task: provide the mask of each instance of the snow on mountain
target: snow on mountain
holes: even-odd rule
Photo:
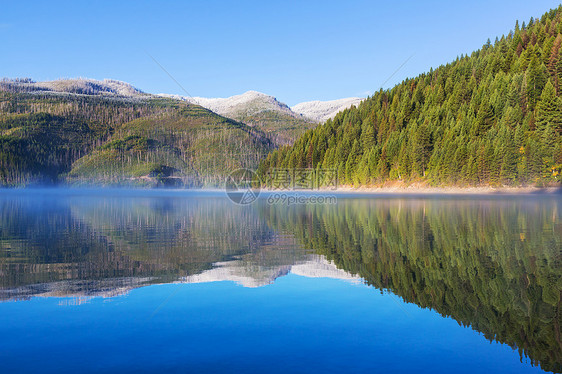
[[[193,97],[165,94],[159,94],[159,96],[190,102],[201,106],[226,117],[241,121],[264,112],[274,112],[306,121],[322,122],[333,117],[340,111],[360,103],[364,99],[358,98],[349,98],[327,101],[314,101],[304,102],[291,107],[279,101],[275,97],[256,91],[249,91],[242,94],[224,98],[215,98]],[[4,79],[0,81],[0,88],[22,92],[45,92],[110,96],[132,98],[150,97],[152,95],[144,93],[128,83],[111,79],[98,80],[86,78],[61,79],[52,81],[36,82],[28,78],[18,79]]]
[[[330,118],[334,118],[337,113],[354,105],[357,105],[364,99],[360,98],[349,98],[327,101],[316,101],[304,102],[291,107],[279,101],[275,97],[255,91],[248,91],[246,93],[226,98],[216,98],[188,97],[176,95],[159,94],[163,96],[183,100],[202,106],[214,112],[227,117],[235,119],[239,119],[258,114],[265,111],[274,111],[283,113],[296,118],[303,118],[317,122],[323,122]]]
[[[340,111],[358,104],[364,99],[358,98],[349,98],[327,101],[312,101],[300,103],[291,107],[279,101],[274,97],[257,91],[249,91],[242,94],[224,98],[214,98],[192,97],[168,94],[159,94],[159,96],[185,101],[202,106],[220,115],[237,120],[243,120],[264,112],[275,112],[306,121],[323,122],[333,117]],[[50,81],[36,82],[28,78],[10,79],[0,79],[0,88],[20,92],[45,92],[111,96],[133,98],[148,97],[152,95],[144,93],[128,83],[111,79],[98,80],[79,77],[81,78],[61,79]]]
[[[235,119],[240,119],[245,117],[252,116],[267,111],[271,111],[280,112],[295,117],[300,117],[296,114],[285,104],[278,101],[275,97],[256,91],[248,91],[248,92],[226,98],[215,98],[189,97],[174,95],[161,94],[161,96],[169,97],[184,100],[201,106],[223,116]]]
[[[306,117],[318,122],[323,122],[329,119],[333,119],[337,113],[350,107],[353,105],[357,106],[364,99],[353,97],[351,98],[347,98],[328,101],[312,101],[300,103],[292,107],[291,106],[292,111]]]
[[[74,78],[70,79],[62,79],[50,81],[36,82],[29,79],[5,79],[0,82],[1,86],[12,87],[20,91],[32,92],[36,91],[43,92],[69,93],[73,94],[118,96],[127,97],[137,97],[145,94],[140,90],[125,82],[109,79],[97,80],[86,78]]]
[[[105,79],[101,81],[85,78],[78,78],[76,79],[64,79],[52,81],[40,82],[36,84],[40,87],[43,87],[50,90],[60,92],[65,92],[94,95],[99,94],[104,94],[124,96],[136,96],[144,93],[131,85],[125,82],[109,79]]]

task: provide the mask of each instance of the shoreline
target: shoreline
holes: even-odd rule
[[[491,187],[487,186],[471,187],[462,187],[448,186],[438,187],[416,186],[393,186],[367,187],[363,186],[359,187],[342,186],[335,189],[326,188],[312,189],[284,190],[273,190],[265,188],[260,191],[267,193],[288,193],[292,194],[302,192],[300,193],[343,194],[356,194],[405,195],[557,195],[562,194],[562,187]]]
[[[519,187],[512,187],[470,186],[466,187],[452,186],[432,187],[420,185],[392,185],[355,187],[344,185],[336,188],[298,189],[277,189],[261,188],[259,193],[270,194],[307,194],[360,195],[430,195],[435,196],[474,195],[490,196],[525,195],[539,196],[544,195],[553,196],[562,195],[562,186],[537,187],[533,186]],[[214,194],[226,192],[224,188],[209,187],[195,188],[154,188],[123,186],[67,186],[63,185],[55,186],[35,186],[0,188],[0,193],[50,192],[68,192],[72,193],[97,192],[138,193],[197,193],[197,192]]]

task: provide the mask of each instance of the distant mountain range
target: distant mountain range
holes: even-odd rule
[[[255,126],[271,136],[274,141],[281,144],[291,144],[306,130],[313,128],[318,124],[334,117],[339,111],[349,108],[353,105],[357,105],[364,99],[358,98],[347,98],[329,101],[316,101],[304,102],[291,107],[279,101],[275,97],[256,91],[248,91],[248,92],[226,98],[208,98],[161,94],[161,96],[173,98],[199,105],[228,118],[243,122],[251,126]]]
[[[248,91],[242,94],[224,98],[214,98],[194,97],[171,94],[161,94],[157,95],[146,93],[125,82],[111,79],[97,80],[86,78],[64,79],[50,81],[36,82],[28,78],[4,79],[1,85],[26,92],[61,93],[127,98],[147,98],[157,96],[184,101],[201,106],[225,117],[240,121],[247,120],[267,112],[275,112],[282,116],[287,116],[308,123],[320,123],[335,117],[338,112],[357,105],[364,99],[355,97],[326,101],[313,101],[303,102],[290,107],[286,104],[277,100],[274,96],[255,91]]]
[[[226,117],[239,120],[250,116],[254,116],[263,112],[270,111],[278,112],[296,118],[303,118],[307,120],[319,123],[334,118],[337,113],[354,105],[358,105],[364,99],[354,97],[328,101],[312,101],[300,103],[290,107],[286,104],[279,101],[274,97],[257,91],[249,91],[243,94],[233,96],[226,98],[214,98],[190,97],[175,95],[161,94],[162,96],[175,98],[197,104],[211,110],[216,113]]]
[[[125,82],[106,79],[102,81],[84,78],[37,82],[25,77],[21,79],[2,79],[0,83],[0,185],[17,186],[39,183],[55,183],[151,186],[209,186],[221,184],[226,174],[239,167],[255,168],[268,153],[281,146],[291,144],[304,132],[319,125],[317,120],[295,112],[273,97],[254,91],[224,99],[196,98],[145,93]],[[333,102],[326,105],[326,113],[333,109]]]
[[[266,134],[272,141],[278,145],[292,144],[304,131],[315,127],[318,123],[308,118],[294,112],[285,104],[278,101],[275,97],[254,91],[249,91],[243,94],[234,96],[227,98],[213,98],[191,97],[173,95],[161,94],[161,96],[184,101],[201,106],[223,116],[246,124],[253,127],[258,128]]]

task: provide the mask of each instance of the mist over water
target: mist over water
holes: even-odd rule
[[[262,372],[422,371],[443,372],[562,372],[561,314],[562,272],[562,200],[559,196],[483,197],[423,197],[338,195],[337,204],[269,205],[266,196],[247,206],[234,205],[222,191],[36,190],[0,191],[0,359],[11,372],[42,370],[48,362],[50,371],[79,371]]]

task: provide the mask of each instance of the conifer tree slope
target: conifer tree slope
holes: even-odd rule
[[[494,42],[488,41],[481,49],[412,79],[408,79],[388,90],[380,90],[357,106],[340,112],[335,118],[312,130],[308,131],[291,146],[274,151],[260,164],[259,172],[263,174],[273,168],[338,168],[341,183],[352,185],[375,185],[390,181],[419,182],[435,185],[559,185],[561,180],[562,156],[562,6],[526,23],[516,23],[514,29]]]
[[[254,168],[275,146],[261,131],[236,121],[227,119],[197,105],[149,95],[125,96],[43,92],[30,92],[16,80],[0,87],[0,186],[24,186],[32,184],[42,184],[162,186],[205,186],[220,185],[229,172],[240,167]]]

